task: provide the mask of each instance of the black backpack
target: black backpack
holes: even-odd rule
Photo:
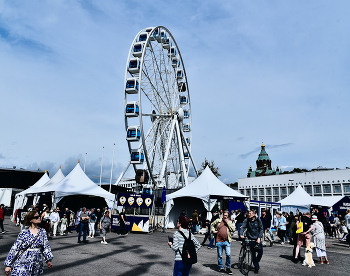
[[[189,238],[186,238],[186,237],[182,231],[178,231],[183,237],[185,240],[183,246],[182,252],[180,251],[183,263],[188,264],[193,264],[197,263],[197,256],[196,249],[194,243],[191,238],[191,234],[189,231]]]

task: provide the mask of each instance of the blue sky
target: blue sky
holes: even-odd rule
[[[125,136],[123,111],[124,97],[123,85],[126,60],[133,37],[144,27],[162,25],[169,29],[177,41],[185,64],[190,90],[192,106],[193,154],[198,167],[205,158],[215,161],[220,170],[222,180],[229,183],[245,176],[250,165],[254,167],[263,140],[273,165],[288,169],[295,167],[310,169],[319,166],[344,168],[350,165],[348,113],[350,78],[350,19],[348,15],[350,5],[348,1],[119,1],[0,1],[0,106],[1,124],[0,147],[0,167],[12,167],[49,170],[52,176],[62,164],[63,173],[68,174],[79,158],[83,161],[87,152],[86,172],[90,177],[99,176],[102,148],[105,147],[103,172],[105,177],[109,177],[114,143],[116,143],[113,178],[117,178],[129,159]]]

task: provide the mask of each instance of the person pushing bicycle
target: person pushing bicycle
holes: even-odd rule
[[[249,243],[250,249],[252,253],[253,264],[255,269],[254,268],[254,273],[258,274],[259,268],[260,268],[259,263],[262,257],[263,253],[262,239],[263,235],[263,227],[262,223],[260,219],[256,217],[256,213],[255,210],[249,210],[248,214],[248,218],[245,219],[242,226],[242,232],[240,233],[246,233],[247,238],[250,240]],[[241,238],[244,239],[244,237],[242,234]]]

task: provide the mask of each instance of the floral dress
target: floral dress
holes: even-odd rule
[[[27,228],[20,232],[17,238],[9,252],[4,264],[7,267],[11,267],[13,264],[11,275],[22,276],[35,276],[43,273],[43,263],[42,254],[46,263],[54,258],[48,241],[46,231],[40,227],[37,235],[33,235],[28,228]],[[23,250],[25,252],[22,254]],[[24,249],[29,248],[26,250]]]
[[[318,221],[313,224],[313,229],[311,232],[313,236],[315,247],[323,251],[326,251],[325,238],[324,230],[323,226],[321,222]]]

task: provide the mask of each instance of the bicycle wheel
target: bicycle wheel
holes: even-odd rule
[[[238,268],[241,268],[242,267],[242,263],[244,259],[245,252],[246,250],[245,251],[245,247],[242,243],[242,246],[240,250],[238,262]]]
[[[244,258],[242,262],[241,269],[242,274],[247,275],[248,275],[250,268],[252,265],[252,259],[251,252],[248,246],[247,245],[247,249],[245,251]]]

